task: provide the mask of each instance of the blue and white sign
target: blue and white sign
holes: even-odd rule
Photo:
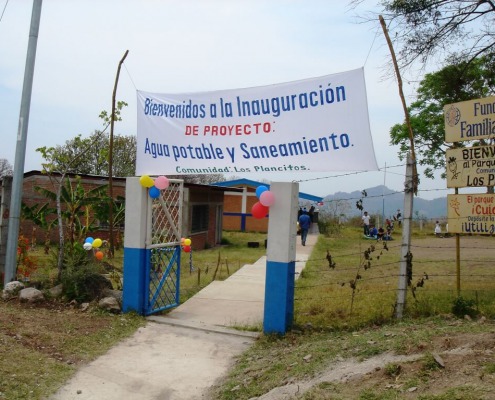
[[[378,170],[369,124],[364,73],[362,68],[356,70],[293,82],[260,87],[209,92],[177,94],[161,94],[138,91],[137,148],[136,175],[147,175],[209,174],[216,173],[237,174],[242,173],[355,171]]]

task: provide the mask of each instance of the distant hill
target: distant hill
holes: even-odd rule
[[[324,204],[321,208],[331,207],[331,200],[347,200],[348,205],[346,215],[349,216],[360,215],[361,211],[356,207],[356,203],[359,199],[363,198],[363,210],[367,211],[371,214],[381,214],[384,209],[385,218],[389,218],[397,213],[399,208],[403,215],[404,197],[404,193],[393,191],[382,185],[370,188],[365,189],[367,196],[363,197],[360,191],[354,191],[350,193],[344,192],[339,192],[324,197]],[[417,215],[422,215],[429,219],[445,217],[447,214],[447,198],[443,197],[431,200],[426,200],[416,196],[415,195],[413,205],[413,217]]]

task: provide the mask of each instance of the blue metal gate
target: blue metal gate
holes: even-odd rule
[[[169,187],[160,191],[158,198],[150,198],[148,210],[148,228],[146,244],[147,254],[147,260],[146,279],[148,291],[145,303],[145,314],[148,315],[169,309],[179,305],[180,295],[180,269],[181,247],[182,210],[183,196],[183,180],[170,180]]]
[[[148,263],[150,267],[146,278],[149,283],[148,297],[146,307],[146,313],[147,315],[175,307],[179,305],[180,287],[180,246],[172,247],[155,248],[151,249],[149,253],[150,259]]]

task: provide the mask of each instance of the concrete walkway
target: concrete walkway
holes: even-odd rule
[[[148,323],[131,337],[121,342],[104,355],[80,369],[51,399],[56,400],[127,400],[176,400],[205,399],[205,394],[215,381],[225,375],[237,357],[251,345],[259,334],[236,330],[231,327],[262,326],[263,317],[266,264],[266,256],[253,264],[244,266],[226,280],[213,282],[190,299],[166,315],[147,317]],[[310,234],[304,247],[300,243],[300,237],[297,238],[296,255],[296,278],[305,265],[318,236]]]

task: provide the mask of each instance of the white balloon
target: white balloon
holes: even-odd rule
[[[91,243],[86,242],[86,243],[83,244],[83,248],[88,251],[92,249],[92,247],[93,247]]]

